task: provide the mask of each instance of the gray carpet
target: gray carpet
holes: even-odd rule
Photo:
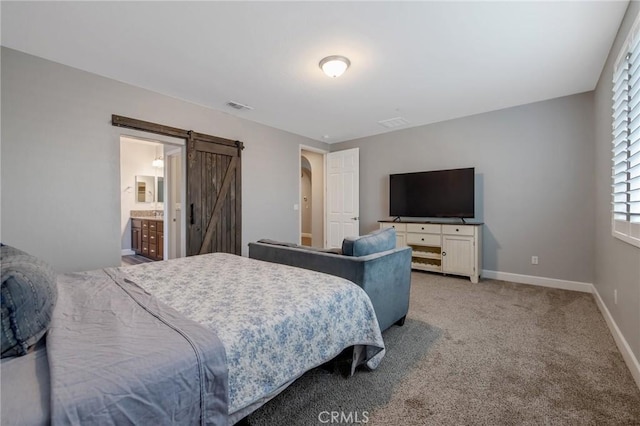
[[[275,399],[250,416],[251,425],[312,425],[329,424],[319,413],[335,411],[351,414],[351,422],[388,425],[640,425],[640,391],[633,380],[591,295],[582,293],[488,280],[475,285],[464,279],[414,272],[412,276],[411,308],[405,327],[393,327],[384,334],[388,354],[375,372],[361,371],[349,379],[318,369],[308,373]]]
[[[332,412],[352,413],[355,421],[356,412],[362,421],[374,407],[385,405],[391,398],[393,385],[402,381],[412,368],[427,352],[440,335],[440,331],[420,321],[407,319],[403,327],[394,326],[383,334],[387,352],[381,365],[374,371],[363,370],[348,378],[343,377],[339,371],[332,371],[328,368],[318,368],[306,374],[283,392],[251,416],[249,420],[252,426],[269,425],[305,425],[322,424],[322,420],[329,419]],[[324,410],[330,414],[321,414]]]

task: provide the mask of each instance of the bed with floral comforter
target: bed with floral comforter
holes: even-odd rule
[[[57,300],[48,332],[35,349],[20,357],[1,359],[1,425],[79,424],[114,425],[124,424],[219,425],[234,424],[278,394],[303,373],[334,358],[347,348],[353,347],[352,374],[355,366],[365,363],[375,369],[384,355],[384,344],[370,300],[361,288],[344,279],[307,270],[226,254],[217,253],[134,266],[60,275],[49,284],[57,286]]]
[[[364,363],[371,369],[376,368],[384,355],[384,345],[372,305],[366,293],[353,283],[337,277],[302,269],[265,262],[229,254],[216,253],[186,258],[119,268],[117,272],[188,318],[201,324],[215,332],[225,348],[228,368],[228,411],[231,424],[241,419],[279,393],[303,373],[330,360],[349,347],[355,347],[352,372],[356,365]]]

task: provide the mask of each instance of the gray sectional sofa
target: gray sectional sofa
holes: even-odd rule
[[[334,275],[350,280],[365,290],[371,300],[376,313],[381,331],[385,330],[394,324],[403,325],[409,306],[411,271],[411,247],[396,248],[394,228],[385,228],[360,237],[348,238],[343,241],[342,250],[323,250],[269,240],[261,240],[255,243],[249,243],[249,258],[294,266]]]

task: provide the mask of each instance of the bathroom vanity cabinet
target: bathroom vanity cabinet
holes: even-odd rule
[[[132,250],[137,254],[155,260],[163,260],[164,256],[163,218],[148,217],[148,218],[131,218],[132,246]]]

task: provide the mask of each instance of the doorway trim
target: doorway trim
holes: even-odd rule
[[[322,248],[326,247],[327,243],[326,222],[327,224],[326,211],[326,156],[329,151],[311,146],[300,144],[298,152],[298,167],[297,172],[299,177],[302,167],[302,150],[321,154],[323,159],[323,179],[322,183],[323,199],[322,219],[323,221],[323,241]],[[298,240],[298,244],[302,244],[302,210],[303,202],[301,192],[302,194],[302,188],[301,179],[297,178],[298,186]]]
[[[184,206],[186,198],[186,170],[184,166],[185,162],[186,149],[183,145],[182,147],[174,147],[174,149],[167,149],[165,152],[165,175],[168,182],[176,178],[180,183],[179,187],[180,193],[180,250],[180,257],[186,257],[186,210]],[[171,237],[165,238],[164,245],[164,252],[170,260],[172,251],[168,244],[176,244],[173,240],[175,236],[172,231],[172,225],[170,222],[172,216],[170,209],[175,208],[176,200],[173,199],[173,191],[166,189],[167,196],[165,204],[164,215],[166,219],[164,226],[164,233]],[[178,157],[181,164],[180,168],[181,172],[179,176],[177,176],[171,161],[172,157]]]

